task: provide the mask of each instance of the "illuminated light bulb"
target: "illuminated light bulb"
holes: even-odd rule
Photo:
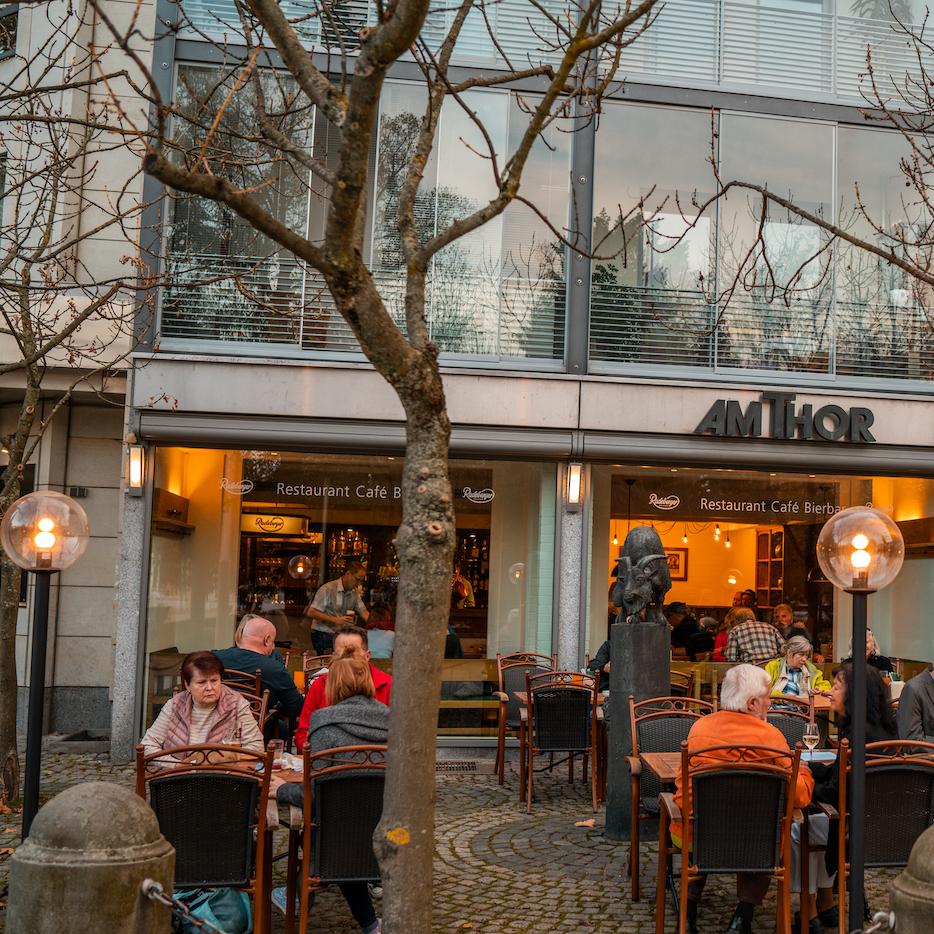
[[[614,534],[612,541],[613,546],[614,545],[618,545],[618,538],[616,534]]]
[[[715,526],[714,537],[715,541],[719,541],[720,535],[720,527],[718,523]]]
[[[730,535],[727,535],[725,543],[725,547],[727,548],[731,548],[731,542],[729,536]]]
[[[44,517],[38,520],[37,527],[42,532],[51,532],[55,526],[54,520],[48,517]]]
[[[682,543],[687,545],[688,541],[688,537],[687,532],[685,526],[684,532],[682,538]]]
[[[869,543],[868,537],[862,533],[857,533],[852,540],[853,547],[858,550],[865,550]]]
[[[55,546],[56,538],[52,532],[48,531],[40,531],[35,535],[34,540],[36,548],[42,551],[46,551],[50,550]]]
[[[732,586],[737,585],[737,579],[735,575],[731,574],[727,579],[727,583]]]
[[[869,553],[863,549],[859,549],[854,551],[850,558],[851,563],[855,569],[862,570],[868,568],[871,562],[871,557]]]

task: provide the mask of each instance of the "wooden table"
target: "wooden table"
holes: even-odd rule
[[[677,776],[681,766],[681,752],[656,752],[654,753],[640,753],[640,762],[664,784],[673,785],[676,781]]]

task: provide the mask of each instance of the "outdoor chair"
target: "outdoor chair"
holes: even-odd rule
[[[525,754],[525,787],[527,810],[531,814],[534,784],[535,757],[542,754],[566,754],[569,764],[569,781],[573,781],[573,757],[579,754],[584,756],[583,776],[586,781],[588,757],[592,762],[590,785],[593,811],[597,810],[600,773],[598,726],[600,713],[596,677],[569,671],[552,671],[533,676],[526,674],[526,689],[529,705],[525,710],[527,721],[525,728],[520,730],[520,755]]]
[[[293,934],[296,891],[300,900],[299,932],[306,934],[313,894],[326,885],[345,882],[379,882],[380,871],[373,849],[373,835],[382,814],[386,745],[359,745],[333,748],[312,753],[306,744],[303,755],[303,783],[304,797],[301,818],[290,822],[287,880],[285,933]]]
[[[260,696],[262,692],[262,683],[261,670],[257,668],[253,673],[234,669],[225,669],[222,683],[242,694],[248,694]]]
[[[791,749],[798,743],[803,743],[803,737],[808,725],[812,720],[812,716],[797,710],[782,709],[772,706],[767,713],[767,721],[781,731]]]
[[[658,799],[664,788],[658,778],[649,771],[643,771],[639,753],[646,752],[678,752],[695,722],[702,716],[716,711],[716,704],[691,698],[673,697],[657,697],[638,702],[630,695],[629,702],[632,755],[627,757],[631,779],[631,838],[629,856],[629,867],[632,900],[640,900],[640,853],[641,821],[657,815],[659,810]]]
[[[520,703],[514,693],[526,690],[525,673],[529,672],[532,676],[556,670],[556,655],[549,656],[532,653],[516,653],[505,655],[496,654],[497,666],[498,689],[493,696],[499,700],[496,764],[499,785],[504,784],[505,764],[505,743],[507,730],[515,734],[520,731]],[[520,760],[520,801],[524,791],[524,763]]]
[[[143,745],[136,746],[136,794],[144,799],[148,796],[162,833],[175,849],[174,889],[225,886],[244,890],[253,900],[255,934],[270,934],[270,857],[271,834],[267,834],[267,803],[273,756],[272,751],[257,753],[231,746],[202,744],[177,747],[146,755]],[[237,756],[237,762],[218,761],[216,754],[234,752]],[[165,759],[176,753],[185,753],[185,758],[166,766]]]
[[[251,712],[259,727],[262,732],[264,730],[268,721],[275,713],[269,709],[269,690],[264,690],[261,695],[245,692],[247,691],[239,691],[240,695],[249,703]]]
[[[865,799],[863,846],[864,868],[894,868],[906,866],[911,850],[918,837],[934,822],[934,744],[920,741],[893,740],[866,744]],[[848,822],[847,792],[852,767],[848,740],[842,740],[838,751],[841,774],[846,773],[847,781],[839,781],[837,838],[838,858],[837,884],[840,931],[847,931],[847,917],[846,882],[849,870],[847,846]],[[832,809],[824,808],[833,817]]]
[[[306,652],[302,657],[304,677],[304,684],[306,692],[315,676],[324,669],[329,666],[332,656],[331,654],[319,655],[313,655]]]
[[[681,775],[689,777],[683,782],[685,807],[681,811],[670,793],[660,795],[659,857],[656,885],[656,934],[665,934],[665,885],[671,878],[671,859],[677,851],[681,858],[679,881],[676,887],[679,934],[687,933],[687,894],[689,882],[707,874],[762,873],[777,879],[776,931],[785,934],[791,931],[790,878],[785,869],[790,859],[790,830],[794,812],[795,789],[801,749],[790,751],[758,746],[729,745],[710,747],[689,754],[686,742],[682,744]],[[672,821],[690,822],[693,827],[691,836],[684,832],[679,849],[672,845],[670,830]]]
[[[688,697],[693,696],[695,676],[695,669],[688,672],[683,672],[672,670],[670,672],[670,690],[671,696],[684,697]]]

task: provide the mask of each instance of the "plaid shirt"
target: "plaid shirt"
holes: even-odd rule
[[[759,664],[782,655],[783,639],[772,625],[755,620],[749,620],[738,625],[729,633],[725,655],[727,662],[747,662],[753,664]]]

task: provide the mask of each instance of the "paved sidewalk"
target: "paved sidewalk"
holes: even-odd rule
[[[655,845],[642,846],[644,899],[634,905],[629,898],[625,871],[626,845],[612,845],[602,836],[603,812],[592,815],[587,786],[568,786],[564,768],[536,779],[537,801],[531,817],[516,798],[516,774],[507,774],[507,784],[501,788],[493,775],[438,774],[437,853],[435,865],[435,931],[474,934],[646,934],[654,930]],[[45,755],[42,795],[49,796],[78,781],[100,780],[132,784],[132,768],[111,765],[107,756]],[[315,934],[354,934],[356,928],[338,891],[330,889],[318,895],[311,921]],[[731,879],[723,877],[708,884],[700,920],[700,930],[714,934],[726,928],[734,904]],[[871,905],[880,908],[888,905],[887,887],[895,873],[868,873]],[[21,814],[0,814],[0,850],[18,845]],[[774,896],[758,913],[756,931],[774,930]],[[5,890],[9,865],[8,855],[0,855],[0,892]],[[575,822],[597,817],[595,828],[575,827]],[[283,934],[282,918],[275,912],[274,934]],[[670,908],[666,931],[676,930]],[[277,849],[284,850],[284,835],[277,836]],[[5,911],[0,907],[0,932]],[[277,862],[277,875],[285,867]]]

